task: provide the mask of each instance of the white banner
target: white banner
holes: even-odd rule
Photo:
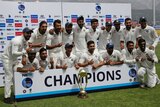
[[[71,23],[76,24],[77,20],[76,20],[80,15],[84,16],[86,27],[90,27],[90,22],[92,18],[95,18],[99,20],[99,27],[104,26],[106,21],[110,21],[112,22],[117,19],[118,20],[122,23],[123,26],[125,18],[131,17],[131,4],[125,3],[121,4],[123,3],[68,3],[66,2],[62,4],[63,8],[63,23],[65,24],[67,22],[73,22]]]
[[[32,72],[34,73],[25,73],[15,72],[14,77],[15,78],[14,82],[15,92],[15,98],[17,99],[34,97],[38,97],[48,95],[55,95],[67,93],[79,92],[78,84],[77,83],[77,79],[78,71],[73,68],[70,68],[66,70],[57,69],[51,70],[46,70],[43,74],[38,71]],[[136,68],[131,68],[127,66],[129,65],[124,64],[123,65],[115,66],[104,66],[95,70],[92,70],[90,66],[84,69],[88,72],[88,82],[86,90],[88,91],[92,90],[96,90],[103,89],[120,87],[129,86],[133,86],[138,84],[136,74]],[[84,80],[84,85],[85,83],[85,78],[83,78]]]

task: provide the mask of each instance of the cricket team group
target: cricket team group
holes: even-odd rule
[[[107,65],[114,66],[126,63],[130,66],[137,64],[138,68],[137,73],[138,80],[141,88],[148,87],[152,88],[153,87],[160,83],[160,81],[156,72],[155,63],[157,63],[158,59],[155,53],[155,50],[159,40],[158,36],[154,28],[148,25],[146,17],[141,17],[138,23],[133,23],[132,18],[126,18],[123,27],[119,20],[115,20],[112,22],[109,21],[105,23],[105,26],[99,26],[98,19],[91,19],[91,25],[88,29],[85,25],[83,16],[79,16],[77,19],[77,23],[73,27],[73,23],[67,22],[63,28],[62,25],[61,20],[58,19],[53,22],[53,28],[49,28],[46,21],[41,21],[38,28],[34,29],[33,30],[27,27],[23,29],[23,34],[12,39],[1,56],[5,73],[4,99],[5,103],[11,104],[14,102],[11,96],[11,86],[13,83],[13,72],[32,72],[37,71],[43,73],[47,69],[65,69],[75,67],[77,70],[84,67],[89,66],[93,69],[97,69],[99,67]]]

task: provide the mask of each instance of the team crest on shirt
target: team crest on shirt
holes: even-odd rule
[[[148,33],[149,31],[150,30],[146,30],[144,31]]]

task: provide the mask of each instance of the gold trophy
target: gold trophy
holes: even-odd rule
[[[80,91],[78,95],[78,98],[82,98],[83,99],[88,98],[87,92],[85,90],[87,86],[88,81],[87,76],[87,72],[85,70],[81,69],[78,74],[78,84]],[[86,82],[85,86],[82,85],[82,80],[85,76],[86,80],[87,81],[83,80]]]

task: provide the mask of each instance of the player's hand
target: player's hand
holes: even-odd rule
[[[68,67],[66,63],[65,65],[63,65],[62,69],[68,69],[66,68]]]
[[[30,47],[28,48],[26,48],[26,52],[28,53],[32,51],[32,48]]]
[[[77,63],[76,65],[75,63],[75,68],[78,69],[80,68]]]
[[[35,70],[35,68],[33,66],[30,68],[29,69],[30,72],[34,72]]]
[[[96,64],[92,64],[92,69],[96,69],[97,67],[97,65]]]
[[[64,32],[64,28],[62,27],[60,31],[60,32]]]
[[[45,43],[40,43],[39,45],[40,47],[44,47],[45,45]]]
[[[54,63],[53,57],[51,57],[50,60],[50,64],[53,65]]]
[[[45,69],[42,67],[40,67],[39,71],[42,72],[44,72]]]
[[[64,43],[59,43],[58,42],[57,47],[61,47],[63,44]]]
[[[88,63],[90,65],[92,65],[94,62],[92,58]]]
[[[110,65],[115,65],[116,63],[114,61],[110,61]]]
[[[26,65],[27,61],[26,55],[25,57],[23,54],[22,58],[22,62],[21,62],[23,66]]]
[[[147,54],[146,53],[147,60],[153,62],[155,61]]]

